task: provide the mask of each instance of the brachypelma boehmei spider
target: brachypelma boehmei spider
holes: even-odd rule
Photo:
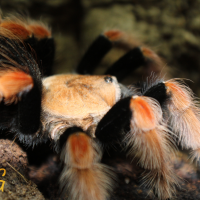
[[[119,31],[108,31],[98,37],[90,47],[77,68],[77,74],[56,75],[45,77],[50,75],[54,56],[54,43],[49,29],[43,24],[29,20],[22,20],[15,17],[1,19],[0,30],[0,93],[1,97],[0,112],[0,128],[4,133],[9,132],[16,136],[24,145],[33,146],[51,140],[64,165],[60,178],[60,186],[62,193],[71,200],[107,200],[113,187],[114,173],[109,167],[100,163],[104,148],[120,145],[121,149],[130,157],[138,159],[138,165],[144,169],[142,176],[143,184],[154,191],[159,199],[171,198],[175,192],[179,179],[174,172],[171,163],[170,157],[176,146],[175,141],[183,147],[193,149],[193,158],[199,159],[200,137],[199,138],[200,122],[199,109],[190,89],[178,79],[168,80],[156,79],[147,83],[125,86],[117,82],[122,79],[133,70],[142,65],[146,65],[148,70],[154,69],[155,74],[159,72],[158,68],[162,66],[162,62],[156,54],[146,47],[138,47],[123,33]],[[102,58],[114,46],[126,49],[128,53],[111,66],[103,75],[97,76],[91,75],[93,71]]]

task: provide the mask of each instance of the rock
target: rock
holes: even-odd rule
[[[37,187],[32,181],[28,180],[27,174],[28,170],[28,165],[27,156],[25,152],[15,143],[12,141],[8,140],[0,139],[1,152],[0,153],[0,169],[4,169],[6,170],[6,174],[0,178],[1,180],[5,181],[4,188],[4,192],[0,191],[0,200],[9,200],[13,199],[18,200],[25,200],[29,199],[38,200],[44,200],[45,198],[40,192]],[[0,174],[3,175],[4,170],[0,170]]]

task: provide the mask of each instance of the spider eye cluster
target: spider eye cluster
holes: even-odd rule
[[[110,76],[106,76],[104,79],[106,83],[112,83],[113,81],[113,80]]]

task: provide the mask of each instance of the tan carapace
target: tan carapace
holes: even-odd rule
[[[94,137],[95,128],[97,124],[101,119],[115,103],[119,100],[121,95],[121,91],[117,81],[115,77],[107,76],[94,76],[67,74],[69,75],[57,75],[46,78],[43,81],[43,93],[42,106],[43,110],[42,119],[43,127],[44,131],[48,131],[50,134],[52,139],[57,140],[59,137],[67,128],[75,126],[81,127],[86,132],[91,126],[91,133]]]

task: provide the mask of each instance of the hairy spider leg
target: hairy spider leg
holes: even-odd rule
[[[152,84],[147,84],[148,83],[142,84],[138,89],[137,87],[132,85],[128,87],[124,86],[125,85],[120,84],[120,87],[122,92],[122,96],[123,98],[116,103],[106,114],[101,120],[97,126],[95,135],[102,143],[107,144],[111,144],[109,143],[114,142],[117,140],[121,141],[122,134],[122,131],[128,132],[130,129],[130,123],[132,116],[132,112],[130,109],[130,104],[132,97],[132,96],[137,95],[136,94],[153,98],[158,101],[164,112],[166,106],[165,104],[168,98],[169,98],[166,92],[167,90],[165,85],[162,81],[158,80],[159,81],[152,82]],[[140,93],[138,90],[139,88],[141,91]],[[143,86],[148,85],[148,87]]]
[[[128,75],[133,71],[137,69],[139,67],[145,65],[145,59],[143,54],[142,53],[140,48],[138,47],[135,48],[131,50],[123,56],[118,60],[110,67],[108,69],[105,73],[105,74],[109,74],[113,75],[118,78],[116,79],[119,81],[121,81]]]
[[[105,37],[104,35],[101,35],[97,37],[97,38],[90,46],[83,57],[79,63],[77,68],[76,71],[79,74],[93,74],[94,70],[104,56],[109,52],[112,47],[112,42]]]
[[[145,88],[143,88],[141,92],[134,96],[130,90],[130,95],[133,95],[122,99],[115,104],[102,119],[98,125],[95,134],[102,144],[110,146],[123,142],[130,157],[138,159],[138,164],[145,169],[143,179],[143,184],[154,191],[155,195],[162,199],[164,199],[172,197],[176,190],[179,180],[179,178],[175,175],[171,165],[170,156],[174,151],[175,145],[173,141],[173,134],[168,128],[167,123],[164,122],[162,109],[165,110],[167,100],[168,100],[167,90],[164,83],[158,81]]]
[[[6,105],[7,104],[16,103],[20,97],[21,94],[28,92],[33,88],[33,80],[31,76],[21,71],[16,71],[15,69],[9,69],[9,66],[8,67],[9,70],[7,70],[3,73],[1,73],[0,82],[0,89],[1,101],[4,101]]]
[[[101,60],[111,48],[115,47],[123,49],[128,52],[111,66],[105,73],[111,75],[116,76],[119,81],[123,80],[129,73],[141,66],[146,66],[147,70],[147,74],[150,74],[153,70],[157,75],[161,70],[160,66],[163,66],[162,61],[153,51],[148,48],[143,46],[138,42],[122,32],[117,30],[111,30],[106,32],[105,32],[96,39],[91,45],[86,52],[79,64],[77,68],[77,73],[84,74],[93,74],[94,70],[97,66]]]
[[[144,89],[142,93],[143,95],[152,97],[158,100],[164,112],[164,119],[167,121],[170,128],[172,130],[174,139],[182,148],[191,149],[191,159],[197,161],[199,164],[200,152],[200,109],[197,100],[194,95],[190,88],[180,79],[173,79],[166,81],[159,81],[155,84],[150,85]]]
[[[40,62],[40,70],[43,76],[49,76],[53,74],[53,67],[55,55],[55,44],[54,39],[50,36],[44,34],[42,33],[43,27],[36,25],[29,25],[32,26],[31,30],[34,31],[32,37],[24,41],[24,42],[28,44],[35,50],[37,57],[38,62]],[[48,30],[44,30],[44,32],[46,31]],[[42,30],[41,29],[41,34],[40,31],[41,28]],[[41,35],[39,35],[40,33]]]
[[[180,80],[178,81],[172,79],[165,82],[166,87],[167,89],[167,93],[170,97],[168,104],[168,108],[170,112],[170,125],[173,129],[173,130],[178,136],[178,142],[183,148],[192,149],[192,159],[197,161],[198,162],[199,162],[200,154],[200,150],[199,152],[200,146],[200,109],[196,98],[195,98],[193,93],[190,88],[183,84]]]
[[[100,163],[101,155],[101,150],[92,138],[83,132],[81,132],[76,129],[72,128],[70,135],[68,130],[62,135],[60,140],[62,143],[60,147],[62,149],[61,154],[61,159],[64,163],[64,168],[62,172],[60,177],[60,181],[61,191],[63,196],[67,195],[71,200],[89,200],[87,199],[100,200],[106,199],[108,198],[113,186],[113,180],[114,176],[112,171],[107,166]],[[64,136],[65,134],[65,142],[63,142]]]
[[[184,82],[179,79],[172,79],[164,82],[160,80],[155,84],[149,85],[142,93],[143,95],[152,97],[158,100],[163,110],[165,120],[168,121],[170,127],[175,134],[177,142],[184,148],[188,149],[192,149],[192,159],[199,162],[200,154],[200,110],[199,106],[197,102],[197,98],[195,98],[193,93],[189,87],[184,84]]]
[[[32,50],[33,48],[36,53],[38,62],[40,62],[40,71],[46,76],[52,75],[52,68],[54,60],[55,54],[55,46],[54,39],[52,38],[50,29],[42,23],[31,20],[27,20],[23,19],[22,18],[21,16],[15,17],[17,16],[12,16],[5,18],[1,19],[0,27],[1,31],[1,35],[3,34],[7,37],[14,39],[19,39],[23,41],[24,43],[28,44],[26,49],[30,52],[34,52]],[[8,34],[11,33],[13,34]]]
[[[131,148],[128,154],[139,159],[138,164],[145,169],[149,170],[149,172],[144,172],[143,180],[143,184],[150,188],[154,189],[154,192],[159,199],[166,199],[172,197],[176,190],[176,186],[178,183],[178,179],[173,170],[171,165],[170,156],[173,151],[174,145],[166,123],[164,123],[162,116],[162,111],[160,106],[157,101],[152,98],[147,97],[143,96],[133,96],[131,100],[130,107],[133,112],[131,121],[130,130],[125,139],[127,146],[131,147]]]
[[[41,101],[41,89],[42,91],[41,82],[41,74],[38,65],[35,60],[33,56],[26,50],[26,46],[19,40],[15,39],[11,39],[1,36],[0,41],[1,46],[0,49],[0,63],[1,85],[3,99],[2,99],[0,112],[1,112],[0,126],[2,130],[6,127],[12,132],[18,134],[19,140],[29,145],[32,145],[32,134],[36,133],[39,129],[40,125]],[[16,102],[17,104],[8,105],[8,103]],[[10,32],[9,36],[13,34]]]
[[[114,144],[118,141],[120,141],[122,140],[124,136],[122,134],[123,131],[129,131],[130,127],[130,122],[132,114],[132,113],[129,107],[131,97],[126,97],[126,98],[119,100],[106,114],[100,121],[96,129],[95,135],[97,138],[102,144],[110,146],[113,142]]]

